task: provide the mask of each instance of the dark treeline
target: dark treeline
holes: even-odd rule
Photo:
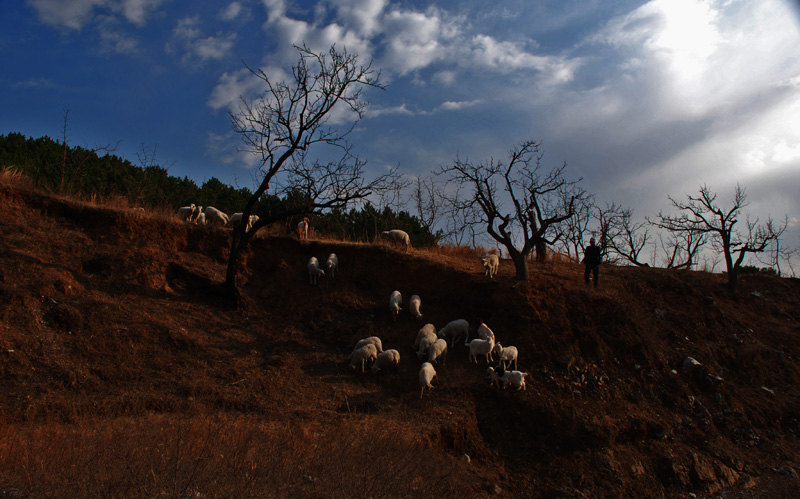
[[[160,207],[173,209],[193,203],[203,206],[213,206],[229,214],[241,211],[252,193],[249,189],[230,187],[213,176],[200,186],[187,177],[180,178],[170,175],[167,169],[157,165],[138,166],[118,156],[106,153],[101,156],[92,150],[77,146],[64,148],[64,144],[46,136],[36,139],[26,137],[18,132],[0,136],[0,167],[14,167],[37,185],[50,191],[79,196],[98,196],[102,198],[124,197],[134,205],[147,208]],[[379,210],[367,203],[362,209],[336,210],[327,213],[310,215],[312,228],[318,233],[343,240],[360,241],[373,241],[380,230],[401,229],[408,233],[414,246],[430,246],[437,242],[438,236],[424,229],[418,218],[404,211],[395,212],[389,208]],[[289,209],[293,204],[292,200],[265,194],[255,212],[261,216],[269,213],[278,214]],[[286,228],[290,233],[301,218],[287,218]]]

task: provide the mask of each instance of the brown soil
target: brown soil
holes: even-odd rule
[[[800,495],[800,341],[800,281],[763,276],[743,276],[736,292],[725,288],[725,276],[696,272],[603,266],[599,290],[583,286],[581,265],[560,262],[532,266],[530,283],[518,284],[511,264],[503,261],[496,279],[485,278],[478,259],[465,260],[416,249],[405,255],[389,247],[271,235],[256,238],[245,256],[240,282],[243,299],[238,308],[228,305],[215,290],[223,278],[230,239],[227,230],[190,226],[168,218],[76,202],[12,185],[0,185],[0,453],[14,457],[0,461],[0,497],[83,496],[79,491],[111,497],[167,496],[218,497],[577,497],[794,497]],[[425,321],[440,327],[456,318],[487,322],[503,345],[519,347],[519,369],[529,373],[526,391],[491,388],[485,361],[470,365],[466,346],[456,345],[437,369],[435,388],[421,399],[413,340]],[[375,334],[402,354],[398,372],[374,375],[351,372],[347,358],[356,340]],[[404,313],[393,323],[386,303],[393,289],[422,296],[423,324]],[[339,255],[341,272],[317,286],[310,286],[305,266],[311,255],[323,260],[331,251]],[[173,430],[196,436],[183,458],[155,459],[176,438]],[[225,480],[232,449],[254,470],[246,481]],[[73,471],[51,454],[58,448],[90,471]],[[316,456],[303,465],[274,457],[284,451]],[[159,465],[165,462],[176,465],[167,488]],[[693,369],[682,368],[687,356],[703,364]],[[179,474],[184,462],[192,463],[194,474]],[[369,481],[371,487],[349,485],[352,480]],[[95,479],[100,468],[111,478]],[[283,443],[270,448],[262,439]]]

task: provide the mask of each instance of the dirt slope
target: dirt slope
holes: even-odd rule
[[[800,408],[800,283],[795,280],[745,275],[737,292],[727,290],[722,276],[696,272],[603,267],[599,291],[582,286],[582,266],[560,262],[534,267],[529,286],[516,284],[510,262],[503,262],[497,279],[484,278],[478,263],[415,250],[407,255],[386,247],[275,236],[256,238],[243,263],[241,307],[233,309],[215,294],[213,284],[223,281],[229,237],[227,230],[189,226],[156,216],[91,206],[6,185],[0,188],[0,336],[0,420],[7,435],[23,428],[74,427],[108,421],[221,415],[313,433],[322,428],[346,428],[367,445],[372,437],[362,428],[381,428],[398,448],[423,449],[437,462],[438,496],[547,497],[718,497],[788,497],[798,495]],[[455,345],[438,371],[435,389],[420,401],[413,339],[425,321],[440,327],[457,317],[489,324],[502,344],[520,348],[519,368],[530,373],[526,392],[490,388],[485,362],[470,365],[464,345]],[[400,350],[400,370],[387,376],[352,373],[346,359],[358,338],[379,335],[385,347]],[[422,324],[404,314],[394,323],[388,313],[387,298],[393,289],[422,296]],[[305,265],[311,255],[323,260],[332,251],[340,257],[340,273],[317,286],[309,285]],[[289,497],[310,493],[318,479],[332,497],[354,497],[329,477],[296,479],[286,476]],[[36,497],[35,484],[20,483],[22,471],[0,465],[0,492],[13,490]],[[232,491],[204,482],[206,497],[228,497]],[[397,458],[377,453],[369,459],[399,469]],[[364,492],[363,497],[404,497],[405,491]],[[410,481],[423,481],[430,472],[409,466]],[[703,364],[690,370],[682,367],[687,356]]]

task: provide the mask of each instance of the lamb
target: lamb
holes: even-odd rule
[[[448,346],[447,345],[447,341],[443,339],[437,339],[431,346],[428,351],[428,362],[432,363],[437,362],[438,364],[438,359],[442,359],[441,363],[443,367],[445,364]]]
[[[191,205],[180,207],[178,210],[178,215],[183,221],[188,222],[191,220],[193,212],[196,207],[194,203],[189,204]]]
[[[419,372],[419,379],[421,390],[420,398],[422,400],[425,388],[434,389],[431,383],[435,376],[436,376],[436,372],[433,366],[430,362],[423,363]]]
[[[438,339],[436,334],[432,332],[428,332],[425,336],[421,337],[419,341],[417,353],[418,358],[421,360],[428,354],[429,350],[432,346]]]
[[[499,266],[499,259],[497,255],[493,254],[481,259],[482,264],[485,270],[485,275],[487,275],[491,278],[497,274]]]
[[[405,231],[394,229],[396,230],[383,231],[380,236],[384,239],[397,244],[403,245],[406,252],[411,248],[410,239],[408,235]]]
[[[444,339],[449,339],[450,347],[452,348],[457,340],[460,341],[462,335],[465,343],[468,341],[469,333],[469,322],[463,319],[458,319],[452,321],[438,331],[437,336]]]
[[[487,363],[492,362],[492,351],[494,347],[494,339],[485,340],[477,338],[470,342],[464,344],[470,348],[469,355],[469,361],[477,363],[477,355],[485,356]]]
[[[399,367],[400,355],[398,351],[394,349],[390,349],[378,354],[375,361],[371,367],[371,371],[373,374],[377,373],[380,369],[384,369],[387,373],[391,370],[395,370]]]
[[[318,277],[325,277],[325,272],[320,268],[318,259],[315,257],[311,257],[307,265],[311,284],[314,285],[318,284]]]
[[[326,261],[326,268],[328,272],[328,276],[332,278],[334,277],[334,273],[338,270],[338,258],[335,253],[331,253],[328,257]]]
[[[495,353],[498,357],[498,361],[502,363],[504,369],[508,369],[508,368],[513,361],[515,371],[518,368],[517,363],[518,354],[518,350],[515,346],[503,347],[500,343],[496,343],[493,349],[493,353]]]
[[[414,348],[418,348],[421,340],[426,336],[431,333],[436,335],[436,331],[435,327],[432,323],[428,323],[419,330],[416,339],[414,343]]]
[[[414,318],[419,321],[422,317],[421,310],[420,312],[421,306],[421,298],[417,295],[412,295],[409,301],[409,311]]]
[[[374,345],[378,353],[383,353],[382,342],[379,337],[375,336],[370,336],[370,337],[359,340],[356,345],[353,351],[354,352],[365,345],[370,344]]]
[[[367,344],[351,353],[350,358],[350,368],[355,371],[360,364],[361,372],[365,371],[364,367],[366,363],[375,361],[377,357],[377,350],[374,344]]]
[[[401,310],[402,296],[399,291],[395,290],[390,296],[389,301],[389,308],[394,322],[397,318]]]
[[[234,213],[229,219],[227,226],[232,227],[236,227],[236,224],[241,223],[242,218],[244,213]],[[256,215],[250,215],[248,223],[245,230],[249,231],[252,227],[260,218]]]
[[[305,239],[306,241],[308,238],[308,230],[309,226],[308,224],[309,220],[308,217],[304,217],[302,221],[298,223],[296,230],[298,234],[299,239],[301,240]]]
[[[489,372],[492,381],[492,385],[497,385],[499,389],[501,383],[504,390],[508,384],[510,384],[517,387],[517,390],[526,390],[525,378],[529,373],[517,371],[495,371],[494,367],[489,367],[487,371]]]
[[[222,226],[228,225],[229,217],[223,212],[212,206],[210,206],[205,209],[205,216],[206,224],[211,225],[218,224]]]

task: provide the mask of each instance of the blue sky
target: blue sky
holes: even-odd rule
[[[241,97],[252,98],[259,88],[242,63],[279,75],[298,59],[292,45],[305,42],[313,48],[346,47],[381,71],[387,90],[366,92],[371,107],[351,139],[358,154],[374,172],[397,164],[407,176],[424,175],[458,156],[476,160],[505,158],[508,149],[525,138],[543,141],[546,163],[568,163],[568,172],[603,203],[612,201],[633,207],[638,218],[669,211],[668,194],[680,199],[706,182],[724,200],[729,199],[737,182],[746,188],[753,216],[791,217],[790,245],[800,244],[800,8],[794,0],[701,0],[607,1],[453,0],[436,1],[346,0],[330,1],[14,0],[4,1],[0,18],[0,132],[61,138],[64,112],[69,109],[69,143],[88,147],[121,141],[117,153],[135,163],[140,147],[157,148],[157,160],[174,175],[190,177],[199,183],[213,176],[238,187],[253,187],[251,158],[239,151],[240,141],[231,131],[227,112]]]

